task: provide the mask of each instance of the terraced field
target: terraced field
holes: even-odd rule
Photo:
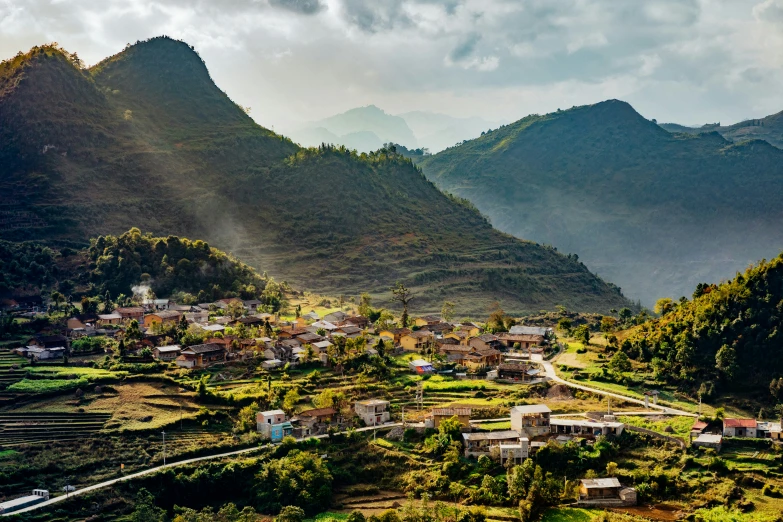
[[[8,348],[0,349],[0,391],[23,378],[24,372],[14,368],[15,366],[20,368],[28,362],[23,358],[13,353]],[[0,398],[0,404],[2,404],[2,398]]]
[[[23,413],[4,412],[0,414],[0,448],[8,448],[26,444],[57,441],[63,441],[83,439],[93,436],[99,432],[111,415],[107,413],[37,413],[27,412]]]

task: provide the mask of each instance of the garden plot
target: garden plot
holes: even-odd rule
[[[27,412],[23,413],[5,412],[0,414],[0,447],[8,448],[25,444],[82,439],[96,435],[103,427],[111,415],[107,413],[37,413]]]

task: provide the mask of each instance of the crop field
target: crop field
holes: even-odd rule
[[[677,416],[621,416],[617,419],[623,423],[648,429],[665,435],[677,437],[687,442],[690,431],[694,423],[693,417]],[[673,430],[667,432],[667,428]]]
[[[0,447],[9,448],[25,444],[81,439],[95,435],[101,430],[110,416],[108,413],[36,413],[26,412],[22,413],[4,412],[0,414]]]
[[[86,378],[82,377],[77,379],[29,379],[25,378],[8,386],[7,390],[11,392],[35,394],[36,393],[46,393],[63,392],[79,388],[88,386],[89,382]]]

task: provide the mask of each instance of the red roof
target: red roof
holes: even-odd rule
[[[727,418],[723,420],[724,424],[724,427],[733,428],[757,428],[757,421],[754,419],[741,419]]]
[[[703,421],[696,421],[692,427],[692,431],[697,431],[701,432],[702,431],[708,427],[708,423]]]

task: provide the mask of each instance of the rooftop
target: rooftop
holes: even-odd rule
[[[501,431],[484,432],[468,433],[462,433],[463,437],[466,441],[489,440],[502,440],[519,439],[520,435],[517,431],[511,430],[505,430]]]
[[[723,422],[725,428],[757,428],[757,421],[754,419],[745,419],[729,418],[725,418]]]
[[[594,488],[618,488],[622,487],[618,479],[613,477],[613,478],[582,479],[581,482],[584,487],[589,489]]]
[[[715,444],[718,444],[722,442],[722,436],[714,434],[707,434],[703,433],[698,436],[694,441],[695,442]]]
[[[358,405],[369,406],[388,405],[389,401],[377,399],[367,399],[369,400],[364,400],[356,401],[357,406]]]
[[[543,404],[535,404],[533,405],[522,405],[516,406],[512,408],[512,412],[516,412],[520,413],[524,415],[528,414],[545,413],[551,413],[551,409]]]
[[[539,335],[546,336],[551,329],[550,328],[518,325],[517,326],[513,326],[509,329],[509,333],[513,335]]]

